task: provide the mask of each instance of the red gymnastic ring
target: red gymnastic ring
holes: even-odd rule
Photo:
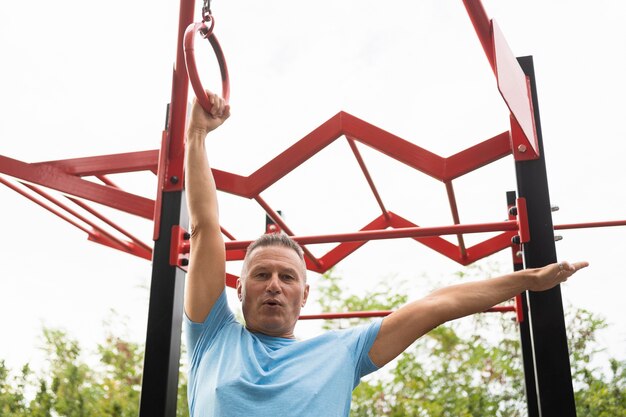
[[[228,103],[230,91],[229,78],[225,57],[217,39],[213,33],[214,20],[212,17],[210,27],[206,26],[205,22],[193,23],[188,26],[184,35],[184,45],[185,61],[188,75],[193,89],[199,103],[209,113],[212,106],[198,74],[194,52],[194,42],[196,32],[199,32],[204,38],[209,40],[218,61],[220,68],[222,83],[222,96]]]

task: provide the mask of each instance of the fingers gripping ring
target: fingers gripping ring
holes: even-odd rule
[[[210,112],[212,105],[204,87],[202,85],[196,65],[194,50],[194,43],[196,31],[209,41],[213,49],[219,64],[220,68],[222,83],[222,96],[227,103],[229,99],[230,88],[228,72],[225,57],[217,39],[213,33],[214,19],[213,17],[210,22],[210,26],[206,26],[205,22],[193,23],[188,26],[185,32],[183,45],[184,49],[186,67],[192,87],[199,103],[203,107],[205,111]]]

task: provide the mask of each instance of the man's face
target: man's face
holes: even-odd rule
[[[250,255],[246,265],[245,277],[237,281],[237,290],[239,298],[242,302],[243,314],[246,322],[246,326],[250,331],[262,333],[271,336],[293,338],[293,330],[300,314],[301,307],[305,305],[309,290],[309,286],[305,283],[304,266],[302,261],[293,249],[282,246],[257,247]]]

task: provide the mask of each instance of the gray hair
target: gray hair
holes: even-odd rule
[[[294,250],[302,262],[303,266],[304,282],[306,282],[306,265],[304,257],[304,251],[300,245],[283,232],[276,233],[268,233],[262,235],[250,244],[247,248],[242,268],[241,279],[245,279],[247,274],[247,263],[253,251],[258,248],[274,246],[280,246]]]

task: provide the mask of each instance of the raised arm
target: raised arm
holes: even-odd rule
[[[225,247],[219,224],[218,207],[215,182],[209,166],[205,145],[205,139],[208,133],[221,125],[230,116],[230,109],[219,96],[210,94],[210,99],[213,106],[209,115],[195,100],[187,128],[186,149],[186,194],[189,213],[191,234],[190,245],[190,259],[186,283],[184,308],[187,315],[193,322],[203,322],[225,287]]]
[[[527,290],[534,291],[548,290],[565,281],[577,271],[587,266],[586,261],[572,264],[563,262],[539,268],[522,270],[496,278],[455,285],[437,290],[424,298],[405,305],[384,319],[377,337],[369,352],[370,359],[378,366],[383,366],[401,353],[413,342],[434,328],[448,321],[486,310]]]

